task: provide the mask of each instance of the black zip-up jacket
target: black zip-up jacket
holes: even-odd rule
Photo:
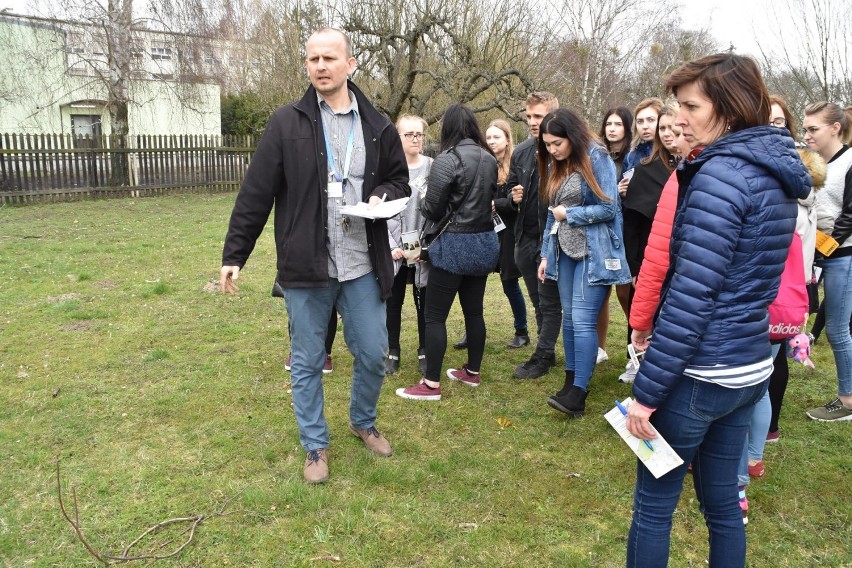
[[[518,215],[515,221],[514,229],[515,243],[519,243],[526,230],[529,238],[535,236],[540,249],[543,232],[547,217],[547,206],[541,202],[540,198],[538,169],[536,152],[538,140],[534,138],[529,138],[515,148],[511,158],[509,174],[507,180],[508,192],[517,185],[524,186],[524,191],[522,199],[518,206]],[[537,234],[533,236],[528,228],[532,225],[536,225],[531,221],[532,217],[537,220]]]
[[[223,251],[223,266],[244,266],[274,207],[274,226],[277,256],[278,283],[284,288],[320,288],[328,286],[327,216],[327,160],[317,93],[311,85],[300,101],[281,107],[274,112],[253,156],[235,203]],[[360,90],[350,81],[347,86],[356,96],[364,138],[366,156],[362,200],[366,202],[372,196],[393,200],[409,196],[408,169],[399,136],[392,124],[372,106]],[[378,279],[383,300],[390,297],[394,275],[385,220],[367,221],[368,250],[375,275]]]

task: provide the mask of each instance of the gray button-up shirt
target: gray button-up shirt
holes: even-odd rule
[[[351,104],[350,108],[341,112],[336,112],[318,95],[318,101],[321,113],[323,130],[334,157],[337,174],[343,177],[350,131],[354,128],[354,141],[349,172],[344,183],[343,197],[327,198],[328,220],[327,232],[328,266],[329,277],[341,281],[352,280],[372,271],[372,265],[369,257],[365,218],[342,216],[339,209],[344,205],[353,205],[361,201],[365,164],[365,144],[357,102],[351,90],[349,94]],[[327,160],[329,180],[333,182],[331,161]]]

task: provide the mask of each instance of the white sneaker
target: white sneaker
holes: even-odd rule
[[[597,353],[596,364],[599,364],[609,360],[607,352],[603,349],[599,347]]]
[[[623,383],[629,384],[633,383],[638,372],[638,367],[634,365],[632,360],[629,360],[625,368],[625,372],[621,374],[618,378],[619,381]]]

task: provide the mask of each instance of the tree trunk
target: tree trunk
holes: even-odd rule
[[[111,142],[111,171],[109,181],[110,186],[129,186],[129,177],[128,156],[124,151],[129,133],[128,111],[129,103],[130,64],[132,56],[132,37],[131,33],[132,11],[132,0],[109,0],[107,11],[108,18],[105,24],[109,29],[108,38],[108,62],[109,70],[107,107],[110,114],[112,130]]]

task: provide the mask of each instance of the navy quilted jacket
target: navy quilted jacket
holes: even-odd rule
[[[637,375],[633,389],[636,400],[647,407],[658,408],[689,366],[734,367],[756,363],[772,357],[768,334],[768,306],[775,297],[796,221],[797,199],[807,197],[812,182],[794,147],[792,139],[769,125],[740,131],[723,137],[709,146],[694,160],[682,163],[678,170],[679,189],[678,204],[671,244],[671,264],[663,289],[651,345]]]

